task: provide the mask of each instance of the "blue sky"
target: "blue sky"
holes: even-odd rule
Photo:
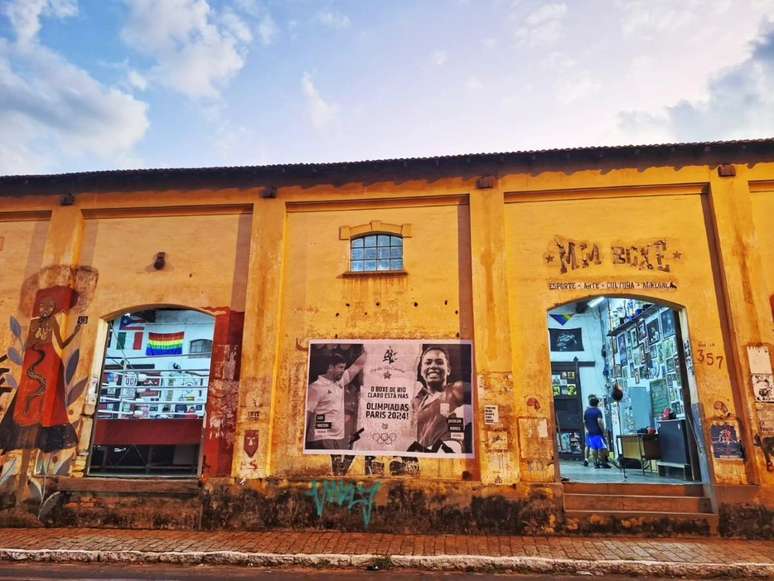
[[[336,161],[594,145],[748,138],[774,136],[774,0],[416,0],[341,0],[0,0],[0,174],[45,173],[121,168],[203,166]]]

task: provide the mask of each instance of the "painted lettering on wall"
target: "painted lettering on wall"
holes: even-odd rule
[[[556,265],[560,274],[603,265],[606,261],[613,265],[624,265],[639,271],[659,271],[667,273],[671,272],[673,263],[681,259],[683,255],[679,250],[671,249],[666,239],[659,239],[645,242],[614,244],[609,246],[609,255],[605,255],[605,249],[599,243],[595,242],[567,239],[559,236],[555,236],[544,256],[545,263],[549,265]]]
[[[323,517],[326,505],[331,504],[346,508],[349,513],[357,507],[361,508],[364,526],[368,529],[371,519],[375,496],[382,487],[382,483],[376,481],[370,488],[360,483],[349,482],[341,480],[326,480],[321,482],[313,481],[307,494],[312,497],[318,517]]]

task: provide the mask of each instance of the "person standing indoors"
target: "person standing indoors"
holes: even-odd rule
[[[609,451],[604,438],[605,427],[602,412],[599,408],[599,399],[593,395],[589,397],[589,406],[584,413],[584,423],[587,433],[587,445],[591,451],[591,455],[594,461],[595,468],[600,468],[611,469],[608,459]]]

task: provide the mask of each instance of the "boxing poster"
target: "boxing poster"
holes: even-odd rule
[[[413,457],[473,458],[473,375],[472,344],[468,341],[394,340],[346,340],[310,340],[306,392],[304,454],[319,454],[391,455]]]

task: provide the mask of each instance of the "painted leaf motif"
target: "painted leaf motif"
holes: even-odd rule
[[[2,466],[2,470],[0,472],[0,488],[16,473],[15,466],[16,468],[17,459],[16,457],[12,457]]]
[[[10,318],[10,329],[13,334],[17,339],[21,340],[22,331],[22,327],[18,321],[15,317],[11,315]]]
[[[70,470],[72,462],[72,459],[68,459],[60,465],[56,472],[56,476],[65,476],[69,475]]]
[[[54,491],[41,505],[38,514],[38,518],[42,519],[46,517],[49,512],[56,506],[61,495],[61,491]]]
[[[15,389],[19,386],[18,385],[14,377],[14,376],[9,373],[4,376],[5,381],[11,388]]]
[[[83,392],[87,384],[88,379],[84,378],[78,382],[68,391],[66,401],[66,406],[69,406],[75,402],[80,396]]]
[[[69,385],[73,378],[77,369],[78,364],[79,360],[79,349],[76,349],[72,354],[68,361],[66,369],[65,380],[65,384]]]
[[[7,351],[8,358],[14,363],[18,365],[23,365],[23,359],[20,353],[13,347],[9,347]]]
[[[43,492],[41,484],[39,484],[36,478],[30,477],[28,478],[29,490],[33,501],[41,501],[43,496]]]

